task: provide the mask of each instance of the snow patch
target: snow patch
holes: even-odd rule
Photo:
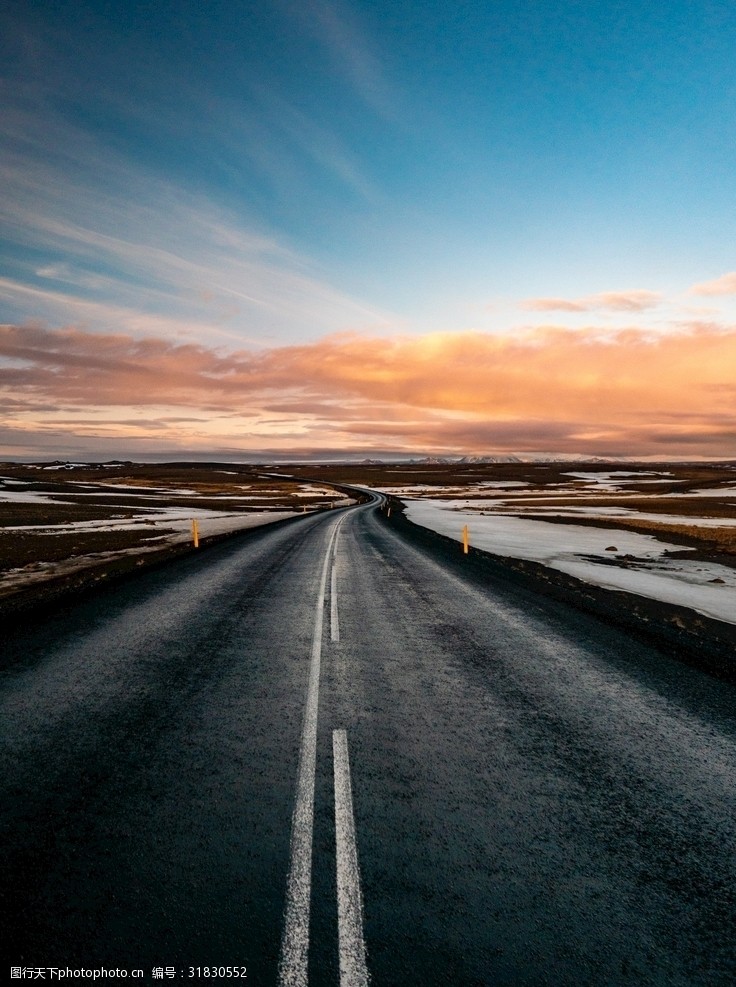
[[[690,609],[719,620],[736,624],[736,571],[719,564],[668,558],[666,553],[688,551],[687,547],[622,529],[601,529],[498,515],[480,515],[461,512],[444,503],[408,500],[405,513],[411,521],[461,542],[463,524],[469,524],[470,545],[496,555],[535,561],[604,588],[624,591]],[[611,564],[611,559],[616,559],[622,564]]]

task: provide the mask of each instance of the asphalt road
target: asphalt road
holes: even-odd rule
[[[168,983],[224,983],[235,979],[206,977],[197,967],[246,967],[248,984],[373,985],[732,985],[736,978],[736,722],[733,686],[718,682],[601,623],[519,590],[480,584],[408,543],[369,506],[300,520],[201,552],[4,636],[0,681],[2,872],[2,929],[8,966],[143,969],[147,985],[156,966],[176,972]]]

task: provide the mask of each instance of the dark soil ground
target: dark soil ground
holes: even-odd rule
[[[162,543],[171,532],[166,526],[166,517],[155,508],[205,509],[227,513],[327,509],[346,495],[343,484],[395,490],[406,489],[407,496],[440,497],[460,496],[465,499],[503,497],[503,512],[551,522],[633,530],[690,548],[687,557],[736,566],[736,528],[725,525],[705,527],[667,520],[668,513],[683,518],[736,519],[736,497],[724,494],[736,486],[736,463],[676,464],[628,463],[460,463],[344,464],[265,466],[219,463],[175,463],[146,465],[125,462],[102,464],[30,464],[0,463],[0,492],[12,497],[0,502],[0,596],[6,600],[15,594],[11,579],[3,589],[1,573],[44,571],[44,596],[54,595],[47,582],[54,563],[90,563],[98,575],[150,563],[172,551]],[[549,513],[550,508],[584,507],[621,507],[663,517],[661,522],[632,515],[601,520],[583,516],[563,517]],[[613,471],[635,473],[620,491],[597,490],[587,480],[570,476],[572,472],[609,474]],[[481,487],[477,484],[507,482],[527,483],[523,490]],[[83,527],[83,522],[111,521],[111,531]],[[114,530],[114,521],[133,523],[138,529]],[[27,605],[34,591],[24,583],[21,590]],[[47,525],[81,525],[61,533]],[[130,558],[129,549],[142,549],[141,559]],[[416,486],[430,488],[420,494],[409,489]],[[544,506],[546,513],[535,515],[534,506]],[[713,491],[708,497],[694,495],[705,489]],[[121,553],[117,560],[106,557],[109,552]],[[304,490],[305,483],[321,489]]]
[[[320,482],[323,491],[304,491],[302,482],[263,474],[265,468],[239,465],[186,463],[144,465],[131,463],[99,464],[32,464],[0,463],[0,493],[12,499],[0,499],[0,572],[126,549],[150,547],[170,533],[160,509],[204,509],[226,513],[316,510],[327,507],[344,495]],[[127,521],[140,526],[140,530],[115,530],[116,521]],[[87,522],[110,522],[111,531],[83,527]],[[70,531],[58,531],[57,525],[70,525]]]
[[[556,464],[505,463],[501,464],[366,464],[299,467],[299,474],[323,482],[337,482],[395,490],[416,485],[436,488],[436,497],[452,497],[445,488],[458,487],[464,499],[504,497],[503,513],[512,515],[517,511],[525,517],[559,523],[625,529],[679,543],[696,551],[687,556],[736,566],[736,527],[726,525],[709,527],[670,522],[666,516],[736,520],[736,496],[718,495],[719,488],[733,491],[736,486],[736,462],[698,464],[604,463],[581,462]],[[562,517],[549,513],[550,508],[582,507],[623,508],[633,512],[663,515],[661,522],[635,516],[595,519],[581,515]],[[570,476],[571,472],[608,474],[613,471],[641,474],[641,481],[634,475],[619,492],[595,491],[586,480]],[[513,489],[478,488],[474,493],[466,489],[475,484],[500,481],[527,482],[523,496]],[[412,494],[407,488],[406,496],[433,497],[432,490]],[[534,505],[544,506],[545,514],[534,515]],[[705,497],[696,494],[704,489],[714,493]],[[653,473],[668,473],[666,477],[656,477]]]

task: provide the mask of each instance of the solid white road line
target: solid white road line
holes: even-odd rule
[[[337,884],[340,987],[366,987],[369,982],[363,933],[363,913],[354,819],[347,739],[346,730],[333,730],[333,737]]]
[[[316,607],[308,689],[299,761],[296,802],[292,819],[290,867],[288,879],[284,927],[279,968],[279,984],[283,987],[307,987],[313,832],[314,800],[318,709],[323,623],[327,577],[333,546],[342,518],[333,530],[324,559]]]
[[[331,587],[330,591],[331,609],[331,640],[338,643],[340,639],[337,590],[336,567],[333,561],[331,573]]]

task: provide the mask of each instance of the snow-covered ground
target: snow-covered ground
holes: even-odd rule
[[[418,494],[445,499],[451,497],[466,497],[476,499],[491,490],[508,491],[514,499],[543,503],[545,499],[574,498],[595,503],[605,495],[638,500],[666,498],[736,498],[736,486],[726,486],[695,490],[646,493],[640,489],[643,485],[680,484],[686,482],[666,471],[632,471],[618,470],[597,472],[571,471],[560,474],[563,478],[559,482],[537,485],[525,480],[472,481],[465,484],[415,484],[410,482],[393,486],[381,486],[382,492],[400,497]]]
[[[27,525],[4,526],[1,530],[5,532],[13,532],[53,534],[66,534],[79,530],[102,532],[133,530],[143,534],[150,530],[153,538],[161,528],[174,533],[166,540],[173,543],[187,539],[178,536],[178,532],[191,532],[191,521],[197,519],[201,537],[225,533],[269,523],[301,512],[277,510],[261,510],[250,513],[229,513],[201,508],[188,508],[147,507],[145,513],[131,517],[112,517],[101,520],[95,520]]]
[[[109,483],[105,482],[91,483],[72,481],[66,484],[63,490],[44,490],[41,483],[0,476],[0,502],[31,503],[56,502],[71,497],[111,497],[120,496],[121,492],[128,493],[142,499],[160,500],[164,497],[186,497],[211,500],[262,500],[268,497],[284,497],[284,489],[260,487],[255,495],[214,493],[190,488],[180,488],[142,484]],[[319,497],[339,499],[339,495],[333,488],[311,484],[300,484],[298,488],[288,491],[288,496],[304,498]],[[253,484],[239,484],[238,490],[253,490]]]
[[[695,610],[707,616],[736,624],[736,570],[713,563],[668,558],[666,552],[685,551],[687,547],[621,529],[599,528],[569,524],[560,524],[496,514],[484,515],[458,510],[458,503],[403,499],[407,506],[406,513],[411,521],[461,542],[463,525],[468,524],[471,545],[493,554],[538,562],[604,588],[620,590]]]
[[[0,575],[0,593],[4,594],[125,556],[143,556],[173,545],[190,542],[192,538],[192,521],[197,520],[200,539],[236,532],[268,524],[314,510],[328,501],[333,506],[349,506],[354,500],[343,497],[331,487],[306,483],[288,491],[289,496],[303,498],[304,506],[287,509],[283,506],[284,489],[262,487],[254,493],[229,493],[215,494],[189,488],[106,482],[89,483],[69,481],[63,490],[44,490],[44,483],[0,476],[0,511],[3,504],[23,504],[46,505],[50,521],[42,523],[5,525],[0,530],[3,536],[12,538],[14,534],[49,536],[65,536],[75,532],[95,534],[134,531],[141,537],[142,543],[135,547],[93,552],[55,561],[36,561],[18,568],[5,569]],[[58,502],[83,502],[90,495],[97,501],[103,497],[109,505],[109,515],[104,519],[53,522]],[[252,510],[244,503],[251,501],[267,502],[273,498],[273,506],[260,506]],[[224,511],[197,505],[197,501],[210,503],[223,502]],[[183,507],[166,504],[172,497],[189,499]],[[253,491],[253,484],[242,484],[239,489]],[[114,500],[122,495],[125,502],[116,505]]]
[[[21,532],[25,536],[67,536],[74,532],[94,534],[135,531],[143,542],[136,547],[100,551],[59,560],[31,562],[21,567],[4,570],[0,576],[0,592],[6,593],[124,556],[149,554],[175,544],[192,541],[192,520],[197,520],[200,539],[245,530],[311,511],[327,502],[337,507],[353,503],[330,487],[312,483],[290,484],[288,496],[301,498],[298,507],[284,505],[284,488],[268,483],[257,488],[251,483],[238,484],[234,492],[215,493],[190,487],[107,481],[86,482],[70,480],[61,488],[48,489],[48,480],[32,480],[0,475],[0,510],[6,505],[44,505],[49,519],[42,523],[4,525],[0,531],[8,539]],[[91,496],[98,505],[102,498],[110,508],[105,519],[62,521],[58,510],[60,503],[84,503]],[[178,506],[170,504],[172,498],[186,498],[188,502]],[[248,503],[258,500],[261,505],[251,511]],[[210,509],[213,502],[222,503],[223,510]]]
[[[736,497],[736,487],[718,487],[714,488],[704,489],[690,491],[686,493],[674,492],[668,495],[672,497],[688,497],[711,498],[716,498],[723,497],[728,499]]]
[[[72,524],[41,525],[3,528],[3,532],[21,530],[25,533],[33,530],[47,534],[66,534],[78,528],[97,531],[135,530],[148,536],[146,545],[74,557],[54,562],[37,562],[23,568],[6,570],[0,578],[0,590],[6,592],[24,588],[49,579],[74,573],[93,565],[107,562],[123,556],[149,554],[168,546],[192,541],[192,520],[197,519],[200,539],[215,535],[231,533],[256,527],[294,516],[294,511],[262,511],[245,514],[229,514],[201,509],[180,510],[172,509],[162,509],[155,518],[150,516],[128,519],[79,522]]]
[[[445,486],[437,485],[415,484],[392,487],[386,486],[380,488],[383,493],[400,496],[409,493],[426,493],[438,496],[445,496],[449,494],[457,495],[466,494],[470,495],[490,489],[497,489],[501,490],[510,489],[521,491],[529,486],[528,481],[481,481],[468,485],[451,485]]]
[[[680,480],[672,480],[672,472],[650,471],[635,471],[616,470],[591,472],[585,471],[566,471],[561,475],[570,477],[577,481],[581,480],[585,481],[586,486],[590,486],[602,492],[607,491],[617,491],[631,484],[652,483],[661,483],[665,480],[672,482],[684,482]]]
[[[548,514],[557,517],[583,517],[602,520],[624,518],[633,521],[644,521],[658,523],[662,525],[684,525],[707,528],[736,527],[736,518],[712,517],[647,512],[620,506],[596,505],[566,506],[562,507],[546,504],[542,501],[526,504],[515,503],[511,506],[506,500],[495,498],[443,498],[432,502],[439,504],[445,509],[467,512],[476,515],[480,512],[489,512],[498,513],[503,516],[528,514],[539,515]],[[404,495],[398,494],[403,500],[409,495],[405,487]]]

